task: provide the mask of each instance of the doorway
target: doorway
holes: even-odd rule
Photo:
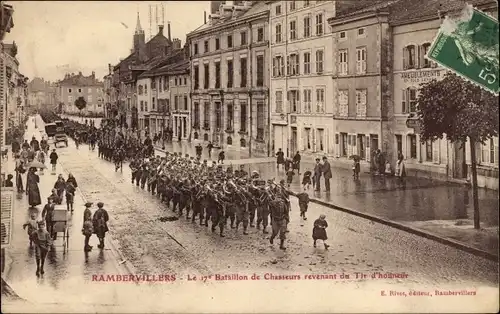
[[[297,151],[297,131],[296,127],[292,127],[291,145],[291,149],[288,155],[289,156],[294,156],[296,151]]]
[[[371,161],[371,165],[376,168],[379,166],[375,164],[376,160],[372,157],[376,154],[375,153],[379,147],[378,135],[372,134],[370,134],[370,155],[372,156]]]

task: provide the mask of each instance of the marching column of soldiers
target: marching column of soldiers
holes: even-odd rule
[[[230,165],[225,171],[222,166],[209,165],[206,160],[202,162],[188,155],[182,156],[175,153],[171,154],[167,152],[166,157],[158,157],[146,158],[139,156],[131,161],[130,166],[132,172],[131,183],[155,195],[180,217],[184,217],[194,223],[197,219],[200,225],[208,227],[210,221],[212,233],[218,229],[220,237],[224,237],[224,230],[228,227],[237,230],[242,226],[244,235],[248,235],[248,227],[255,227],[267,235],[270,221],[272,232],[269,243],[274,244],[274,240],[279,234],[280,242],[280,249],[285,250],[285,244],[290,207],[289,194],[283,180],[278,184],[270,180],[260,180],[258,173],[254,172],[251,176],[243,169],[235,170]]]

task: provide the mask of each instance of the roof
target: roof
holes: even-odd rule
[[[337,13],[335,17],[329,19],[329,21],[351,17],[370,12],[374,13],[378,11],[386,11],[389,15],[389,22],[394,25],[412,23],[417,20],[432,18],[438,18],[438,12],[443,14],[459,10],[464,7],[465,3],[461,1],[439,0],[394,0],[390,1],[384,0],[360,0],[354,1],[342,0],[337,2]],[[468,0],[467,2],[475,7],[490,4],[496,4],[495,0]]]
[[[438,10],[444,16],[446,13],[460,10],[465,6],[465,2],[461,1],[439,0],[422,0],[418,1],[412,0],[401,0],[392,6],[391,5],[390,24],[400,24],[411,23],[412,21],[431,18],[438,18]],[[493,4],[497,5],[495,0],[467,0],[467,3],[472,5],[475,7]]]
[[[254,16],[269,10],[267,3],[264,1],[256,1],[248,10],[244,11],[239,11],[237,15],[233,15],[225,17],[221,17],[216,23],[212,24],[208,22],[195,29],[195,30],[189,33],[188,32],[188,36],[197,33],[201,31],[220,27],[220,26],[229,24],[232,22],[237,22],[240,20]]]
[[[141,74],[139,77],[140,78],[150,77],[161,74],[164,74],[172,68],[177,65],[179,65],[179,62],[187,61],[189,64],[189,61],[184,59],[184,50],[180,50],[175,52],[171,55],[163,58],[151,68],[147,71]]]
[[[96,78],[91,75],[89,76],[85,76],[80,73],[72,76],[69,76],[58,82],[61,85],[83,86],[96,86],[103,85],[103,83],[98,81]]]

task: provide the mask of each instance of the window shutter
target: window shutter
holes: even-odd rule
[[[423,67],[423,63],[424,64],[421,59],[423,54],[421,50],[422,50],[423,46],[420,46],[416,45],[415,48],[416,59],[415,62],[415,68],[417,69]]]
[[[408,54],[409,52],[407,47],[403,48],[403,68],[405,71],[408,67],[408,58],[409,58]]]
[[[366,137],[365,154],[367,163],[368,162],[370,162],[371,158],[370,140],[370,136],[366,136],[365,139]]]
[[[437,140],[432,143],[432,155],[433,163],[438,164],[440,163],[440,147],[441,141],[439,140]]]
[[[362,65],[362,73],[366,73],[367,65],[367,51],[368,50],[364,49],[362,51],[363,58]]]
[[[291,67],[290,60],[290,56],[287,56],[287,62],[286,60],[287,64],[287,75],[291,75]]]
[[[406,89],[403,89],[402,92],[402,113],[407,113],[408,111],[408,94]]]
[[[276,77],[276,58],[273,58],[273,77]]]
[[[296,57],[296,65],[295,63],[296,71],[296,75],[300,75],[300,56],[297,52]]]
[[[480,164],[484,162],[482,159],[481,148],[482,144],[480,143],[476,143],[476,159],[478,164]]]

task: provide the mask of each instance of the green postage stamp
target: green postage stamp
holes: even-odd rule
[[[459,18],[454,19],[446,17],[426,57],[427,58],[456,73],[466,79],[497,95],[499,91],[499,25],[497,20],[490,16],[474,8],[470,5],[466,5]]]

